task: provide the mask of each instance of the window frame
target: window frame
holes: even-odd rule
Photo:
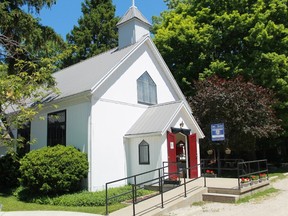
[[[67,122],[67,114],[66,110],[62,110],[51,113],[48,113],[47,116],[47,146],[51,146],[51,147],[55,146],[59,144],[66,146]],[[54,135],[52,138],[50,137],[52,134],[52,130],[50,124],[50,116],[55,116],[61,113],[64,113],[64,119],[65,119],[64,123],[61,123],[60,126],[64,125],[64,131],[63,135],[65,136],[60,139],[64,142],[62,143],[56,143],[59,142],[55,140]],[[52,129],[55,130],[55,128]],[[55,133],[54,134],[55,136]]]
[[[150,105],[154,105],[158,103],[157,92],[157,86],[156,84],[150,75],[146,70],[137,80],[137,102],[141,104]]]
[[[139,145],[138,144],[138,148],[139,164],[142,165],[150,165],[150,147],[149,143],[148,143],[144,140],[143,139]],[[142,157],[142,154],[146,154],[144,155]]]

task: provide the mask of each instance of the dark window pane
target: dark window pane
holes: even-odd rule
[[[65,145],[66,145],[66,111],[59,111],[61,112],[57,112],[49,114],[48,115],[48,130],[47,139],[48,137],[47,144],[49,146],[54,146],[58,144]]]
[[[149,144],[145,141],[143,140],[139,145],[139,164],[150,164],[149,148]]]

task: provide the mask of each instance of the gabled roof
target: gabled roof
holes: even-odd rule
[[[150,106],[141,116],[136,122],[127,132],[124,137],[139,136],[137,135],[157,134],[162,135],[167,131],[175,117],[180,111],[183,107],[185,110],[185,106],[183,101],[175,101],[167,103],[166,103],[154,105],[155,106]],[[191,118],[190,120],[192,121],[196,128],[196,133],[200,135],[198,136],[203,139],[204,135],[193,117],[189,112],[190,111],[186,110]]]
[[[142,134],[149,134],[153,133],[162,134],[165,130],[169,121],[173,118],[183,104],[182,101],[175,101],[177,102],[172,102],[168,103],[153,105],[155,106],[150,106],[142,115],[138,120],[128,131],[125,136],[137,135]]]
[[[146,24],[151,26],[151,24],[149,22],[144,16],[137,8],[138,7],[132,6],[131,6],[124,16],[123,16],[117,24],[117,26],[118,26],[134,18],[135,18],[145,23]]]
[[[59,99],[88,91],[91,92],[92,88],[98,83],[115,67],[120,64],[121,60],[135,48],[140,42],[144,40],[144,37],[141,41],[128,47],[118,50],[117,48],[110,50],[98,55],[83,61],[59,71],[53,74],[57,84],[57,87],[61,92],[59,96],[54,99]]]

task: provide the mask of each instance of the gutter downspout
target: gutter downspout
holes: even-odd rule
[[[92,192],[92,143],[93,137],[92,139],[93,134],[92,130],[93,126],[92,115],[92,104],[93,96],[91,96],[90,99],[90,113],[88,123],[88,161],[89,165],[88,178],[88,191]]]

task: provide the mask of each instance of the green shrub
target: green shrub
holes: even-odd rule
[[[58,197],[52,198],[47,199],[47,204],[53,205],[66,206],[105,206],[106,204],[106,191],[103,191],[93,192],[84,191],[80,193],[63,195]],[[132,200],[131,186],[122,186],[124,187],[113,188],[109,189],[108,192],[109,197],[115,196],[118,195],[123,194],[122,196],[118,196],[117,198],[109,200],[109,204],[114,204],[129,200]],[[138,189],[140,190],[137,190],[137,195],[138,197],[156,192],[142,189]]]
[[[19,169],[19,163],[17,155],[15,153],[12,153],[8,154],[4,155],[6,156],[0,157],[0,189],[7,189],[15,187],[19,185],[18,177],[20,176]]]
[[[78,192],[80,193],[67,194],[59,196],[35,196],[35,194],[31,194],[28,190],[22,187],[19,187],[14,194],[18,199],[23,201],[36,203],[39,204],[53,205],[62,206],[83,206],[87,207],[100,206],[106,206],[106,191],[90,192],[86,191]],[[124,187],[112,188],[108,190],[109,197],[121,194],[125,194],[109,201],[109,204],[114,204],[118,203],[132,199],[131,186],[122,186]],[[147,190],[139,189],[137,192],[137,197],[149,194],[156,192]]]
[[[62,194],[77,191],[81,189],[81,180],[87,176],[88,170],[88,166],[87,155],[79,151],[71,146],[66,147],[61,145],[59,145],[52,147],[46,147],[36,150],[34,150],[25,155],[20,161],[20,171],[21,175],[20,180],[22,186],[33,192],[37,194],[47,194],[45,195]]]

